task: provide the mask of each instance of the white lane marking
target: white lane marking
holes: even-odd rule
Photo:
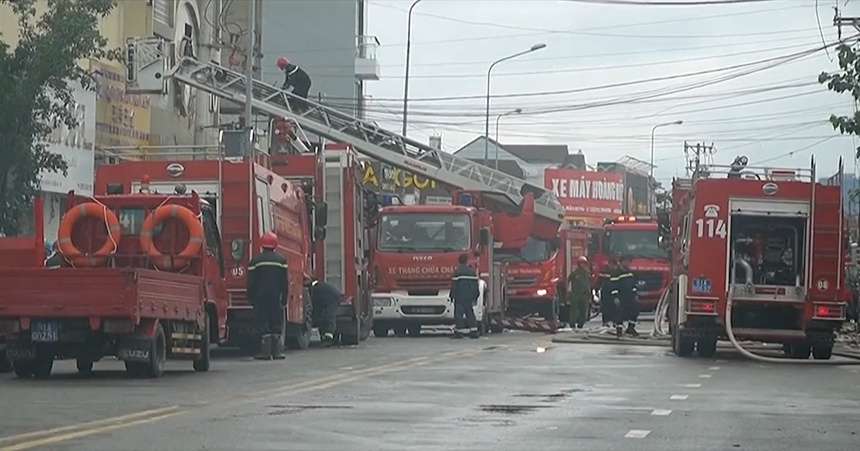
[[[710,378],[713,376],[709,374],[702,374],[697,377],[701,378],[705,378],[704,379]]]
[[[700,383],[693,383],[691,384],[685,384],[684,387],[687,388],[701,388],[702,384]]]
[[[719,370],[722,368],[718,366],[711,366],[713,367],[709,367],[708,369],[714,371]]]
[[[630,430],[625,436],[625,438],[636,438],[641,439],[646,437],[650,434],[651,430]]]
[[[657,409],[658,410],[653,410],[650,415],[657,416],[667,416],[671,414],[673,410],[669,410]]]
[[[689,395],[673,395],[669,398],[672,400],[684,400],[688,399]]]

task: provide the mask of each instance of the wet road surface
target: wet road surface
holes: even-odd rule
[[[714,359],[678,359],[665,348],[582,344],[550,344],[548,335],[510,333],[477,340],[452,340],[441,337],[371,339],[357,348],[333,348],[290,353],[284,362],[257,362],[227,353],[216,360],[210,374],[191,373],[189,364],[173,364],[174,370],[159,380],[131,380],[124,377],[119,362],[102,362],[91,379],[75,376],[73,362],[58,362],[53,380],[39,381],[0,377],[0,451],[19,451],[31,449],[90,451],[171,450],[490,450],[763,450],[856,449],[860,439],[860,390],[855,390],[859,367],[811,367],[764,365],[743,359],[732,352],[722,352]]]

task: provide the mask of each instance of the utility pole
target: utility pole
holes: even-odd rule
[[[841,42],[842,38],[842,28],[849,26],[854,28],[858,32],[860,32],[860,17],[845,17],[841,15],[838,5],[834,9],[834,15],[833,24],[837,27],[838,31],[838,38]]]
[[[685,141],[684,144],[684,152],[688,162],[687,169],[686,167],[687,176],[695,178],[703,167],[702,163],[703,157],[712,155],[717,152],[713,144],[713,143],[709,145],[702,143],[691,144]]]
[[[248,29],[246,49],[246,101],[244,115],[245,126],[249,134],[249,147],[246,152],[246,155],[253,155],[254,146],[253,139],[254,128],[253,111],[252,103],[253,99],[253,83],[256,36],[256,7],[257,0],[251,0],[249,3],[248,16]]]

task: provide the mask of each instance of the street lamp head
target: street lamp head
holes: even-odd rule
[[[544,43],[541,43],[531,46],[530,51],[536,51],[542,49],[546,47],[546,44]]]
[[[522,109],[520,108],[518,108],[514,110],[515,115],[516,114],[520,114],[522,111]]]
[[[683,121],[681,120],[677,120],[679,121],[675,121],[674,124],[677,125],[682,125],[683,123]]]

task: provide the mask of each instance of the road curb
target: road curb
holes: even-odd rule
[[[671,347],[671,342],[667,339],[639,339],[623,338],[619,340],[610,338],[584,336],[582,337],[559,337],[552,340],[553,343],[568,344],[592,344],[623,345],[653,347]],[[781,349],[773,345],[769,346],[760,344],[745,344],[744,349],[752,351],[775,351]],[[730,350],[734,348],[730,342],[722,341],[718,343],[718,349],[723,349]],[[854,358],[860,358],[860,354],[856,354]]]

